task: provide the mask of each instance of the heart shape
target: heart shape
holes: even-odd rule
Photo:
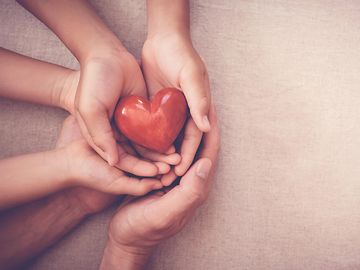
[[[187,104],[183,93],[179,90],[175,88],[164,88],[157,93],[151,102],[142,97],[133,95],[122,98],[118,104],[114,113],[116,125],[125,136],[133,142],[137,144],[158,152],[163,153],[167,151],[178,135],[184,124],[187,116]]]

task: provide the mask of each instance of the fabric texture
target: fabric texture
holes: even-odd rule
[[[209,72],[214,103],[217,107],[221,127],[222,143],[218,169],[211,196],[192,221],[182,232],[159,247],[151,259],[148,269],[196,269],[301,270],[347,270],[360,269],[360,76],[360,2],[356,0],[341,1],[332,0],[302,1],[273,0],[230,0],[226,1],[198,0],[191,3],[192,33],[195,46],[205,60]],[[58,109],[8,100],[0,98],[0,158],[53,148],[66,113]],[[0,46],[35,58],[77,69],[77,62],[52,32],[15,2],[4,0],[0,2]],[[84,269],[98,269],[106,239],[106,230],[113,208],[89,219],[35,262],[31,270]],[[146,9],[144,0],[127,1],[97,0],[92,3],[112,30],[118,35],[130,51],[138,57],[146,34]]]

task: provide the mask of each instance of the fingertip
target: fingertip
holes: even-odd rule
[[[186,167],[184,166],[182,165],[184,164],[180,164],[176,166],[175,165],[174,171],[177,176],[182,176],[184,175],[186,171]]]
[[[206,115],[202,117],[202,129],[199,130],[203,130],[201,131],[206,132],[210,131],[211,128],[209,120],[207,115]]]
[[[106,153],[108,154],[106,154],[107,158],[106,159],[109,165],[113,167],[117,164],[119,160],[118,161],[118,157],[117,153],[113,154]]]
[[[157,180],[156,179],[152,186],[152,189],[155,190],[163,188],[163,183],[162,185],[161,181]]]
[[[176,153],[172,154],[168,157],[169,164],[172,165],[177,165],[181,162],[182,158],[180,154]]]
[[[160,174],[160,170],[158,166],[155,164],[149,162],[149,164],[146,175],[144,176],[147,176],[152,177],[157,175]]]
[[[170,165],[163,162],[155,162],[155,164],[158,169],[157,175],[158,174],[165,174],[169,172],[171,168],[170,169]]]
[[[168,155],[175,153],[176,149],[175,149],[174,145],[171,145],[169,149],[164,153]]]
[[[198,159],[196,169],[195,171],[197,176],[203,179],[207,179],[208,175],[209,176],[212,166],[212,161],[208,158],[203,158],[199,160]]]
[[[162,185],[164,186],[168,186],[172,184],[175,179],[176,181],[177,176],[174,171],[175,170],[172,170],[170,171],[166,174],[162,176],[161,181]]]

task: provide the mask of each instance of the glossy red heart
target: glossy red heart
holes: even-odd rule
[[[167,151],[176,138],[183,126],[187,116],[187,105],[186,100],[182,92],[174,88],[165,88],[158,92],[151,101],[139,96],[130,96],[122,98],[116,108],[114,116],[116,124],[120,131],[129,139],[137,144],[156,151],[163,153]]]

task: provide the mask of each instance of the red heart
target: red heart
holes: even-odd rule
[[[115,122],[120,131],[129,139],[137,144],[156,151],[163,153],[171,146],[184,124],[187,116],[187,105],[186,100],[182,92],[174,88],[166,88],[159,91],[150,102],[142,97],[134,95],[122,98],[116,108],[115,113]]]

